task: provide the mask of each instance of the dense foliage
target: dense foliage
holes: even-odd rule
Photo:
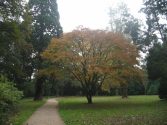
[[[80,28],[70,33],[65,34],[63,38],[59,39],[53,39],[51,43],[47,49],[43,54],[44,58],[49,60],[56,65],[49,69],[55,73],[62,72],[67,72],[68,76],[71,75],[75,80],[79,81],[83,91],[88,100],[88,103],[92,103],[92,94],[93,96],[100,87],[109,89],[110,84],[126,85],[128,80],[132,76],[136,73],[137,69],[138,68],[133,66],[138,63],[137,62],[136,58],[138,54],[136,49],[134,45],[130,43],[127,39],[122,36],[121,34],[98,30],[92,30],[85,28]],[[42,72],[48,74],[49,70],[47,70]]]
[[[12,115],[16,112],[17,106],[18,101],[20,100],[22,96],[22,92],[20,91],[18,91],[18,89],[14,87],[13,83],[11,83],[7,81],[1,76],[0,83],[0,124],[3,125],[9,125],[10,123],[10,119]]]
[[[144,0],[142,10],[146,15],[146,27],[141,27],[140,21],[130,13],[126,4],[122,3],[116,8],[110,8],[110,31],[98,30],[92,30],[81,27],[71,32],[63,34],[63,31],[59,21],[60,16],[58,10],[57,0],[0,0],[0,84],[0,125],[6,125],[10,124],[10,117],[16,112],[18,102],[23,95],[26,97],[30,97],[34,96],[34,100],[40,100],[43,96],[85,95],[87,99],[88,103],[92,103],[92,95],[120,95],[126,98],[128,94],[132,95],[147,94],[159,94],[160,99],[167,99],[167,42],[167,1],[163,0]],[[140,52],[137,50],[145,50],[142,52],[148,52],[146,68],[138,65],[138,57]],[[36,102],[32,112],[35,110],[38,104],[43,104],[43,102]],[[147,78],[148,74],[149,81]]]
[[[30,25],[31,21],[27,7],[28,7],[24,2],[23,0],[15,0],[13,1],[9,0],[5,0],[1,2],[0,11],[0,19],[1,17],[0,24],[0,70],[0,74],[4,74],[8,79],[15,82],[17,87],[21,90],[24,83],[24,82],[30,80],[33,70],[32,63],[32,59],[31,61],[33,49],[31,44],[29,41],[30,29]],[[21,22],[20,18],[21,19],[23,20]]]
[[[162,44],[155,44],[153,48],[151,49],[150,49],[148,58],[147,59],[148,62],[147,63],[148,74],[150,79],[153,80],[159,80],[160,84],[159,89],[159,95],[161,99],[167,99],[167,85],[166,81],[167,79],[166,75],[167,71],[167,56],[166,52],[167,50],[167,46],[165,42],[164,44],[160,45]]]
[[[10,125],[12,116],[16,114],[19,100],[24,96],[29,97],[34,96],[34,100],[39,100],[46,96],[54,96],[85,95],[89,104],[95,101],[95,105],[84,105],[81,96],[77,104],[74,99],[60,100],[60,105],[63,110],[61,114],[68,121],[67,124],[79,123],[88,124],[96,123],[99,124],[121,124],[121,122],[129,124],[163,124],[166,119],[166,101],[158,102],[156,97],[140,97],[133,100],[133,96],[124,101],[117,97],[111,98],[107,97],[91,99],[95,95],[121,95],[123,99],[129,95],[158,94],[161,99],[167,99],[167,47],[167,12],[166,8],[167,4],[166,0],[144,0],[144,7],[140,10],[146,14],[146,27],[141,27],[140,20],[131,15],[126,4],[122,3],[116,8],[110,8],[110,30],[93,30],[81,27],[68,33],[62,34],[63,31],[59,21],[59,16],[57,0],[0,0],[0,90],[0,125]],[[44,103],[44,101],[39,101],[35,102],[28,100],[22,100],[19,114],[15,117],[14,124],[22,124],[36,109]],[[147,63],[144,62],[142,66],[138,64],[140,59],[139,56],[141,51],[148,52]],[[83,113],[73,112],[75,108]],[[74,115],[76,119],[71,119]],[[77,105],[81,102],[81,105]],[[87,113],[91,109],[93,110]],[[145,63],[147,67],[145,68]],[[122,108],[126,106],[127,108]],[[144,117],[146,115],[149,117]]]
[[[166,9],[167,1],[157,0],[145,0],[144,3],[145,7],[141,10],[146,14],[147,19],[146,24],[147,22],[147,32],[145,32],[145,42],[146,40],[149,45],[152,45],[152,47],[149,52],[149,54],[147,60],[147,67],[149,78],[152,80],[159,80],[160,85],[159,86],[159,95],[161,99],[167,98],[167,84],[166,80],[167,80],[166,76],[165,76],[167,72],[166,66],[167,58],[166,52],[167,48],[166,46],[167,42],[167,11]]]
[[[30,0],[29,2],[30,10],[31,8],[32,20],[32,32],[31,39],[34,49],[35,52],[34,57],[34,71],[36,71],[35,95],[34,99],[37,100],[42,99],[42,97],[43,85],[47,77],[39,75],[38,72],[41,69],[45,67],[46,63],[44,64],[43,60],[42,60],[40,55],[42,51],[44,51],[47,47],[52,37],[60,37],[62,33],[62,28],[59,22],[59,15],[57,5],[57,1],[55,0]]]

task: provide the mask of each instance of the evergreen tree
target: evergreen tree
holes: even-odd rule
[[[165,43],[161,45],[159,44],[154,44],[154,47],[149,50],[149,56],[147,58],[147,67],[149,78],[150,79],[156,81],[158,80],[160,84],[159,89],[159,97],[162,99],[167,99],[167,75],[166,77],[167,71],[167,53],[166,55],[167,48],[167,44]]]
[[[36,80],[35,91],[36,89],[34,100],[37,100],[42,99],[43,83],[45,81],[45,77],[44,75],[40,75],[39,72],[40,69],[44,68],[43,61],[40,55],[42,51],[46,50],[45,49],[48,45],[52,37],[60,37],[62,33],[62,28],[59,22],[59,15],[58,11],[57,4],[56,0],[30,0],[29,3],[31,10],[32,14],[32,18],[33,22],[32,25],[33,29],[32,34],[32,43],[35,50],[35,70],[37,71],[36,74]]]
[[[147,60],[147,66],[148,74],[150,79],[156,81],[154,80],[159,80],[160,83],[159,88],[159,95],[161,99],[167,99],[167,80],[166,75],[167,71],[166,67],[167,61],[167,57],[166,53],[167,47],[167,11],[166,7],[167,5],[167,1],[163,0],[145,0],[144,3],[145,7],[141,9],[146,15],[147,19],[147,23],[146,21],[148,27],[146,32],[145,35],[145,42],[149,45],[153,45],[153,47],[149,50],[149,54]],[[162,42],[161,43],[161,44],[158,43]]]

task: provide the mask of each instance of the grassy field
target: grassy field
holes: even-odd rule
[[[160,101],[158,97],[156,96],[131,96],[127,99],[121,99],[121,97],[94,97],[93,100],[94,104],[86,104],[86,98],[84,97],[72,97],[60,98],[59,101],[59,111],[61,116],[65,122],[66,125],[167,125],[167,101]]]
[[[21,125],[31,116],[34,111],[45,103],[45,100],[41,101],[33,101],[33,99],[24,99],[20,101],[19,106],[19,111],[15,117],[14,117],[12,121],[13,121],[12,125]]]

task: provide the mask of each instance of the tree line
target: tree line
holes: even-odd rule
[[[110,18],[109,24],[110,24],[109,30],[93,30],[83,27],[79,27],[72,32],[63,34],[63,29],[59,21],[59,15],[57,1],[55,0],[47,0],[43,1],[37,0],[29,0],[28,3],[23,0],[2,0],[0,3],[0,75],[13,82],[15,87],[22,91],[26,96],[34,96],[34,100],[41,100],[44,92],[45,95],[63,95],[63,93],[76,95],[84,95],[87,97],[88,103],[92,103],[92,96],[98,94],[111,93],[114,91],[121,94],[123,98],[128,96],[128,92],[134,93],[138,90],[140,94],[150,93],[159,94],[162,99],[167,98],[166,87],[167,87],[166,80],[166,34],[167,36],[166,21],[167,11],[165,7],[167,2],[158,0],[144,0],[141,12],[146,14],[146,25],[142,24],[139,19],[135,18],[129,11],[126,5],[122,3],[116,8],[110,8],[109,16]],[[140,52],[146,53],[147,58],[141,61]]]

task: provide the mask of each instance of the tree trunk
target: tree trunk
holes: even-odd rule
[[[92,95],[90,94],[86,96],[87,98],[88,104],[92,104]]]
[[[122,86],[122,98],[128,98],[128,89],[127,85],[123,85],[125,86]]]
[[[44,77],[37,77],[37,79],[35,85],[35,93],[34,100],[42,100],[43,98],[43,89]]]

